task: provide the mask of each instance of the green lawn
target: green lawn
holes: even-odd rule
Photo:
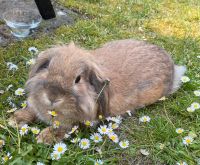
[[[0,139],[5,140],[5,144],[0,150],[0,157],[4,158],[8,151],[13,157],[5,163],[10,165],[15,164],[19,165],[36,164],[36,162],[42,162],[46,164],[74,164],[87,165],[94,164],[95,160],[100,159],[104,161],[104,164],[135,164],[146,165],[151,164],[155,165],[164,164],[168,164],[172,165],[182,161],[187,162],[188,165],[196,165],[198,161],[200,162],[200,109],[190,113],[186,109],[194,102],[200,103],[200,97],[194,95],[194,91],[200,89],[200,58],[196,57],[200,55],[200,0],[81,0],[58,0],[61,4],[80,13],[85,15],[87,19],[80,19],[72,26],[63,26],[59,28],[51,35],[44,35],[37,39],[27,39],[23,41],[11,44],[5,48],[0,48],[0,89],[5,90],[9,84],[13,84],[13,87],[0,96]],[[128,139],[130,144],[128,148],[123,149],[105,137],[101,143],[95,145],[91,140],[91,145],[89,149],[85,150],[81,149],[77,144],[73,144],[68,140],[64,141],[67,145],[68,149],[60,160],[56,160],[52,161],[50,155],[53,150],[53,146],[46,146],[42,144],[36,144],[35,137],[30,131],[27,135],[21,137],[18,130],[7,126],[7,120],[11,114],[6,111],[11,108],[7,101],[10,96],[19,109],[21,104],[27,97],[15,96],[15,90],[24,86],[25,81],[27,80],[28,68],[26,61],[35,56],[28,51],[28,47],[35,46],[41,51],[53,45],[73,41],[79,45],[88,49],[93,49],[108,41],[127,38],[132,38],[140,40],[145,40],[158,45],[164,48],[170,53],[177,64],[186,65],[188,69],[186,75],[190,78],[190,82],[184,83],[180,90],[163,101],[159,101],[151,106],[138,110],[134,116],[125,118],[117,131],[115,131],[121,140]],[[96,128],[81,127],[78,133],[73,137],[89,138],[90,134],[96,132]],[[194,137],[194,142],[186,147],[183,143],[183,138],[189,135]],[[18,65],[19,69],[14,72],[7,69],[6,62],[12,62]],[[148,123],[139,123],[139,116],[148,115],[152,120]],[[149,152],[149,156],[145,156],[140,153],[140,149],[145,149]],[[181,134],[176,134],[176,128],[183,128],[185,131]],[[41,129],[45,127],[42,123],[38,123],[31,126],[36,126]],[[95,151],[96,146],[101,148],[102,154]]]

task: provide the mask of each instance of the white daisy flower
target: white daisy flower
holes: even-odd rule
[[[187,110],[189,112],[194,112],[195,110],[195,108],[193,107],[188,107]]]
[[[99,133],[95,133],[91,135],[90,138],[92,140],[96,143],[98,143],[102,141],[102,137]]]
[[[21,88],[19,88],[15,91],[15,95],[20,96],[24,95],[25,94],[25,90]]]
[[[91,126],[90,127],[94,126],[94,123],[91,121],[87,120],[83,123],[87,126]]]
[[[97,159],[94,164],[95,165],[103,165],[103,161],[99,159]]]
[[[67,134],[71,134],[75,132],[75,130],[76,132],[79,127],[80,126],[74,126],[70,132]]]
[[[54,129],[59,128],[60,124],[60,122],[56,120],[53,122],[53,127]]]
[[[140,153],[143,155],[148,156],[150,153],[145,149],[140,149]]]
[[[188,165],[186,162],[182,161],[178,162],[177,161],[176,165]]]
[[[0,90],[0,94],[4,94],[5,91],[4,90]]]
[[[31,65],[35,64],[36,60],[33,58],[31,59],[29,59],[26,63],[26,65]]]
[[[59,160],[61,158],[61,154],[59,154],[59,153],[54,151],[54,152],[51,153],[51,159],[54,160]]]
[[[41,130],[36,127],[32,127],[34,128],[31,128],[32,133],[36,135],[39,134],[40,131]]]
[[[200,96],[200,90],[195,90],[194,92],[195,96]]]
[[[190,80],[190,78],[186,76],[182,76],[181,79],[182,82],[185,83],[189,82]]]
[[[66,133],[64,136],[65,139],[67,139],[71,136],[70,135]]]
[[[196,102],[194,102],[191,104],[191,108],[194,108],[195,110],[200,109],[200,104]]]
[[[9,152],[2,158],[3,162],[6,162],[10,159],[12,159],[12,157],[10,153]]]
[[[4,140],[0,140],[0,148],[1,148],[5,145],[5,141]]]
[[[129,145],[129,141],[127,140],[122,140],[124,141],[120,141],[119,144],[121,148],[127,148]]]
[[[177,128],[176,131],[176,133],[180,134],[184,132],[184,129],[180,128]]]
[[[18,68],[19,67],[11,62],[7,62],[7,66],[9,70],[11,70],[16,71]]]
[[[22,135],[22,136],[28,133],[29,126],[26,124],[22,126],[20,130],[20,135]]]
[[[56,111],[48,111],[48,114],[52,115],[50,116],[56,117],[57,115]]]
[[[112,121],[112,116],[111,118],[110,116],[105,119],[108,121]]]
[[[116,124],[121,124],[122,120],[122,117],[120,116],[115,116],[117,117],[112,117],[112,121],[118,123]]]
[[[9,110],[8,109],[7,113],[11,113],[16,111],[17,109],[18,108],[13,108]]]
[[[186,145],[192,144],[193,140],[193,138],[189,136],[187,136],[183,138],[183,144]]]
[[[27,107],[27,101],[25,101],[21,103],[22,110],[23,109]]]
[[[119,140],[118,136],[114,133],[109,133],[108,136],[114,143],[118,143],[119,141]]]
[[[132,116],[132,114],[130,110],[126,111],[126,113],[130,116]]]
[[[66,144],[65,144],[61,142],[62,143],[59,143],[55,144],[53,150],[54,148],[54,151],[60,154],[64,154],[64,153],[67,149],[67,148]]]
[[[9,87],[6,88],[6,92],[7,91],[14,86],[11,84],[7,86]]]
[[[145,122],[150,122],[151,118],[148,116],[143,116],[139,118],[139,121],[142,122],[147,123]]]
[[[37,162],[37,164],[35,165],[45,165],[45,164],[41,162]]]
[[[118,128],[119,126],[119,124],[115,123],[110,123],[108,124],[109,128],[113,129],[113,130]]]
[[[108,134],[109,132],[108,127],[107,129],[107,125],[102,125],[104,126],[100,125],[99,129],[98,127],[98,132],[103,135],[104,134]]]
[[[35,47],[30,47],[29,46],[28,51],[35,54],[38,53],[38,49]]]
[[[80,140],[80,138],[75,138],[70,141],[72,143],[78,143]]]
[[[88,139],[84,138],[85,139],[81,139],[79,143],[80,148],[84,149],[88,149],[90,146],[90,141]]]

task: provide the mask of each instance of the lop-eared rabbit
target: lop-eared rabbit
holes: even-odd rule
[[[75,123],[82,122],[86,120],[98,120],[99,115],[106,117],[111,116],[122,115],[128,110],[134,110],[153,103],[162,97],[174,93],[179,87],[181,83],[181,78],[186,70],[185,66],[178,66],[174,64],[169,54],[164,50],[158,46],[141,41],[131,40],[120,40],[107,43],[100,48],[93,50],[87,50],[77,47],[72,43],[68,45],[54,47],[41,52],[37,58],[36,62],[30,71],[28,80],[26,83],[26,88],[28,95],[28,105],[26,109],[18,110],[14,114],[9,120],[10,126],[16,124],[20,127],[27,123],[32,123],[38,120],[44,122],[50,126],[41,131],[37,138],[37,142],[51,143],[55,140],[60,142],[63,138],[65,133],[70,130]],[[55,129],[51,126],[53,121],[59,121],[61,124],[59,128]],[[53,117],[47,112],[55,111],[58,115]]]

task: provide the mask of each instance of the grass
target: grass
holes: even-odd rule
[[[196,58],[199,54],[200,46],[199,38],[200,4],[199,0],[186,0],[182,1],[170,0],[161,0],[157,1],[145,0],[139,0],[135,1],[129,0],[59,0],[61,4],[80,13],[86,15],[88,19],[80,19],[72,26],[63,26],[55,30],[54,34],[50,36],[44,35],[37,39],[27,39],[23,41],[11,44],[5,48],[0,48],[0,89],[5,89],[10,84],[14,84],[11,89],[0,96],[0,139],[5,139],[6,145],[1,150],[0,156],[5,156],[8,151],[12,154],[12,159],[7,162],[7,164],[35,164],[39,161],[49,164],[93,164],[93,160],[102,159],[105,164],[170,164],[175,164],[180,161],[184,161],[191,165],[195,165],[200,157],[200,110],[190,113],[186,111],[192,102],[200,102],[200,98],[195,96],[193,92],[195,90],[200,89],[200,59]],[[47,146],[35,143],[35,137],[31,133],[21,138],[18,131],[7,126],[7,119],[10,115],[6,111],[10,109],[7,99],[10,95],[17,107],[27,98],[14,96],[14,92],[17,88],[22,87],[27,79],[28,67],[25,65],[27,60],[35,56],[27,51],[29,47],[34,46],[41,50],[45,49],[52,45],[59,43],[68,43],[72,41],[88,49],[93,49],[108,41],[127,38],[132,38],[147,41],[158,45],[164,48],[170,53],[177,64],[186,65],[188,70],[186,74],[192,80],[184,84],[180,90],[163,101],[159,101],[152,105],[137,111],[134,117],[129,117],[124,120],[117,133],[121,139],[128,139],[130,143],[130,147],[124,150],[108,140],[106,140],[98,146],[102,148],[102,156],[95,151],[95,145],[85,151],[68,141],[65,141],[68,146],[68,150],[59,161],[52,161],[49,156],[52,151],[52,146]],[[182,138],[188,135],[191,131],[197,135],[192,145],[186,146],[182,145]],[[77,136],[89,138],[89,134],[95,132],[96,129],[82,127]],[[152,118],[149,124],[139,124],[138,118],[146,114]],[[16,72],[8,71],[6,63],[10,61],[17,64],[19,68]],[[174,130],[179,127],[185,130],[184,134],[178,135]],[[140,152],[142,148],[148,150],[150,154],[147,156],[142,156]],[[42,123],[33,124],[41,129],[45,127]],[[165,148],[160,148],[161,143]]]

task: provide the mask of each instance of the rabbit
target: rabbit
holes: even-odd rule
[[[181,85],[181,78],[187,69],[183,66],[176,66],[169,54],[161,48],[155,45],[143,41],[139,41],[130,39],[125,40],[111,41],[101,47],[94,50],[86,50],[78,47],[73,43],[66,45],[57,46],[46,50],[40,53],[36,60],[36,62],[30,71],[28,80],[25,85],[28,96],[28,105],[26,109],[18,110],[9,118],[9,123],[12,127],[16,124],[20,127],[27,123],[32,123],[38,121],[42,121],[50,126],[41,131],[37,138],[37,142],[50,144],[56,141],[60,141],[64,138],[64,134],[72,128],[74,124],[88,120],[98,120],[98,116],[101,115],[105,117],[125,114],[128,109],[133,111],[142,107],[152,104],[162,97],[173,93],[178,90]],[[61,124],[59,128],[55,129],[52,126],[54,120],[60,121]],[[47,113],[49,111],[56,110],[57,116],[53,117]]]

